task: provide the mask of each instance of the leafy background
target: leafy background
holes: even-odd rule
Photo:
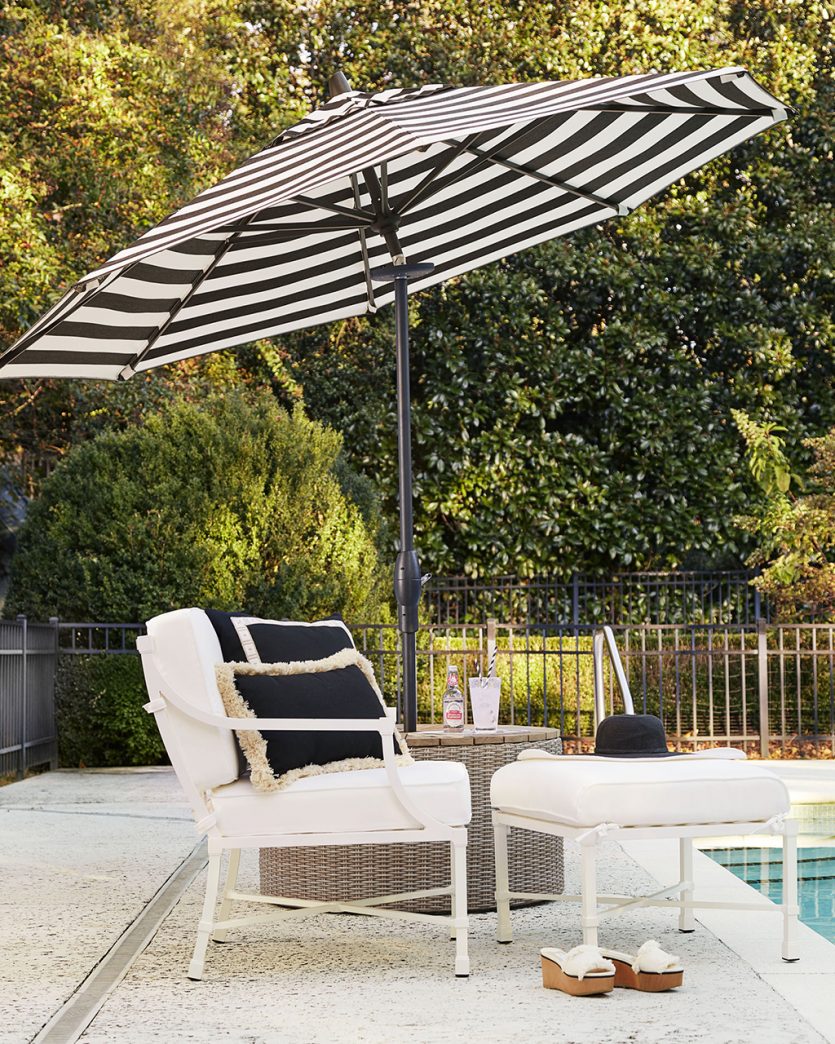
[[[339,66],[355,87],[371,89],[441,81],[463,84],[743,65],[796,111],[791,120],[706,167],[633,215],[496,263],[413,298],[416,536],[427,570],[478,575],[738,564],[753,542],[734,522],[758,497],[731,409],[781,427],[792,466],[802,470],[810,458],[802,439],[821,435],[835,423],[833,384],[833,4],[807,0],[578,0],[574,2],[319,2],[199,0],[52,3],[28,0],[0,8],[0,199],[0,340],[9,344],[69,284],[322,101],[328,76]],[[90,382],[1,382],[0,457],[5,487],[0,509],[9,533],[66,450],[103,431],[121,430],[175,401],[199,403],[210,390],[258,386],[343,433],[345,454],[380,490],[385,516],[393,518],[396,504],[394,376],[390,312],[167,368],[118,388]]]

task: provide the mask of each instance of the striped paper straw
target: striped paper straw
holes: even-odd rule
[[[487,678],[491,678],[496,676],[496,671],[495,671],[497,655],[497,643],[493,642],[489,644],[493,647],[491,648],[487,676],[483,678],[481,683],[482,687],[486,687],[487,682]]]

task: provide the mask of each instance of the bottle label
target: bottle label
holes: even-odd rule
[[[464,725],[464,705],[462,700],[458,699],[452,699],[445,702],[443,710],[443,719],[444,727],[448,729],[463,729]]]

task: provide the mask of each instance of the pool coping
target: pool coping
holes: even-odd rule
[[[799,962],[787,964],[779,958],[781,929],[779,909],[775,906],[774,913],[747,913],[742,911],[710,910],[698,912],[697,919],[742,959],[828,1041],[835,1042],[835,1009],[831,1000],[835,993],[835,946],[802,922],[798,925]],[[769,768],[785,782],[793,805],[802,807],[817,804],[831,805],[835,814],[835,760],[762,760],[748,759],[754,764]],[[755,897],[762,900],[762,894],[699,850],[694,855],[694,872],[697,892],[730,901],[750,901]],[[674,841],[634,842],[622,843],[628,854],[654,877],[670,882],[678,879],[678,852]],[[743,839],[723,838],[724,845],[743,844]],[[775,839],[757,836],[756,844],[768,843]],[[805,816],[800,815],[801,831],[808,821]]]

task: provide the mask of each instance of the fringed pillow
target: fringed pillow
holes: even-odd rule
[[[231,662],[246,661],[250,663],[293,662],[323,659],[342,649],[354,647],[352,636],[341,616],[336,614],[327,619],[310,622],[262,619],[246,612],[231,613],[207,609],[206,614],[218,636],[224,661]]]
[[[267,620],[249,616],[232,616],[231,621],[240,641],[247,662],[251,664],[270,663],[295,663],[321,660],[345,649],[354,649],[353,637],[341,617],[337,615],[328,619],[312,622]]]
[[[226,663],[215,666],[218,687],[229,717],[276,718],[379,718],[385,716],[386,708],[370,663],[351,647],[320,660],[285,663]],[[324,773],[379,767],[383,764],[382,739],[377,732],[299,731],[238,731],[238,740],[250,768],[252,786],[261,791],[276,791],[303,777]],[[396,730],[394,743],[397,764],[410,764],[413,760],[401,735]]]

